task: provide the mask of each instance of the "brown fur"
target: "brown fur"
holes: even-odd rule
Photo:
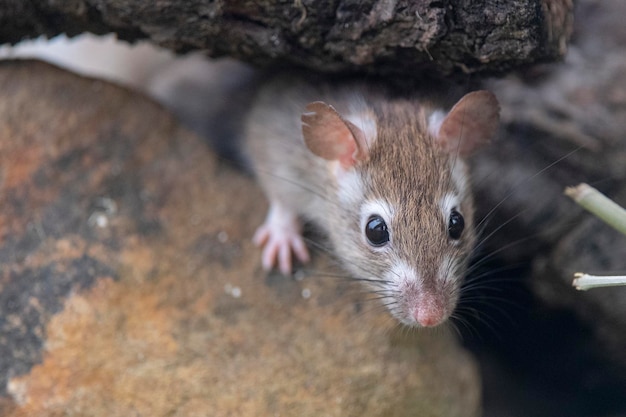
[[[373,286],[388,293],[392,313],[404,323],[415,324],[416,309],[422,308],[445,319],[455,307],[462,278],[474,241],[473,220],[473,205],[468,184],[457,184],[453,177],[452,168],[456,163],[464,178],[467,174],[458,154],[450,150],[450,141],[443,148],[429,132],[428,118],[432,110],[428,105],[413,101],[388,99],[383,93],[359,85],[337,88],[327,85],[313,87],[299,80],[282,79],[269,84],[259,95],[247,124],[247,149],[254,169],[270,200],[281,202],[303,217],[312,220],[326,232],[337,256],[354,277],[380,281]],[[332,105],[340,115],[347,116],[356,109],[374,117],[376,124],[376,138],[366,150],[361,149],[352,167],[326,160],[312,153],[303,142],[299,116],[308,103],[321,100]],[[396,212],[389,226],[391,239],[387,247],[380,249],[372,248],[364,237],[360,209],[366,201],[385,200]],[[448,219],[443,217],[440,202],[448,194],[459,195],[459,211],[465,218],[465,229],[459,241],[452,241],[448,235]],[[418,271],[419,282],[410,277],[398,277],[397,282],[389,283],[389,272],[401,262]],[[334,120],[331,113],[309,118],[315,130],[314,120]],[[438,276],[447,262],[451,262],[449,277]],[[329,158],[322,148],[315,151]],[[313,106],[322,112],[324,106]]]

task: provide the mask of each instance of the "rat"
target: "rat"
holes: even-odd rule
[[[333,253],[350,275],[368,285],[399,322],[412,327],[433,327],[445,322],[454,311],[476,237],[473,218],[474,209],[466,158],[494,137],[499,124],[499,104],[493,93],[483,90],[467,93],[447,113],[425,100],[396,98],[381,89],[357,82],[338,84],[312,83],[297,77],[282,76],[268,82],[262,87],[252,105],[245,126],[244,152],[269,201],[269,209],[265,220],[253,237],[254,243],[262,247],[262,264],[266,271],[276,266],[286,275],[291,273],[294,258],[305,264],[311,258],[302,234],[302,221],[310,221],[326,233]]]

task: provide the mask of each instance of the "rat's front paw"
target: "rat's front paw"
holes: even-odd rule
[[[301,226],[296,214],[277,203],[272,203],[265,222],[258,229],[253,238],[253,242],[258,246],[263,246],[262,259],[262,265],[265,270],[269,270],[277,264],[281,272],[285,275],[289,275],[292,271],[292,254],[294,254],[298,260],[305,263],[311,259],[301,233]]]

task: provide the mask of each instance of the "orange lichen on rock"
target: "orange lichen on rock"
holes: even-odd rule
[[[171,391],[168,379],[163,377],[175,362],[178,345],[173,336],[172,327],[175,323],[168,309],[159,307],[159,295],[131,283],[117,283],[110,279],[101,279],[94,287],[84,294],[75,294],[68,298],[61,313],[52,318],[47,328],[47,337],[43,362],[33,368],[30,374],[12,379],[9,384],[9,390],[20,406],[16,414],[25,416],[48,415],[67,410],[68,405],[76,412],[86,413],[97,405],[104,407],[107,403],[115,404],[116,416],[143,409],[147,412],[158,410],[164,405],[157,402]],[[142,400],[147,394],[151,398]]]

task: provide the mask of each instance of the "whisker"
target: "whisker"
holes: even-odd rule
[[[493,207],[488,212],[478,224],[476,227],[478,230],[484,222],[509,198],[523,185],[531,181],[563,161],[582,149],[582,145],[573,150],[549,164],[537,172],[530,176],[526,177],[511,187],[508,193]]]

